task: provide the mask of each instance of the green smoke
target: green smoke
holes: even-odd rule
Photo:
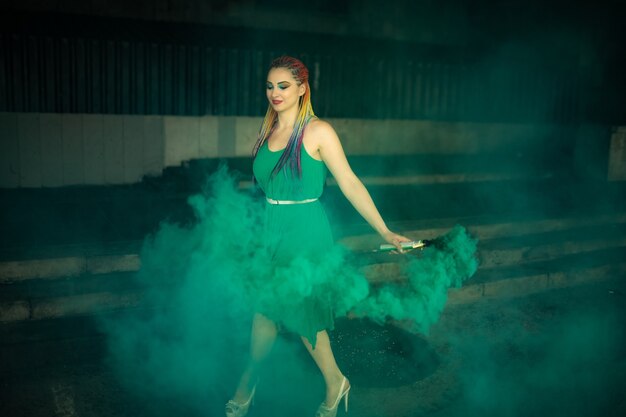
[[[457,225],[447,234],[437,240],[435,245],[427,247],[419,258],[411,257],[409,262],[403,265],[403,273],[408,279],[408,285],[389,284],[374,292],[356,307],[357,315],[366,316],[378,322],[382,323],[388,318],[399,320],[410,320],[415,330],[424,333],[438,320],[447,300],[447,290],[451,287],[460,287],[462,283],[476,272],[478,266],[478,262],[475,256],[476,248],[476,241],[470,237],[462,226]]]
[[[250,261],[259,248],[262,206],[250,194],[238,192],[235,185],[235,179],[222,170],[211,181],[205,193],[190,198],[189,203],[195,212],[196,220],[193,224],[183,225],[163,223],[157,232],[145,239],[141,253],[142,267],[135,279],[146,289],[141,310],[129,314],[115,321],[108,320],[102,324],[108,334],[111,361],[125,383],[135,391],[151,393],[197,402],[198,407],[220,404],[227,395],[225,388],[234,384],[231,374],[236,374],[244,358],[237,353],[245,352],[252,310],[243,287],[244,279],[242,266],[250,267]]]
[[[463,338],[455,343],[465,356],[466,365],[460,376],[463,384],[463,393],[456,405],[465,415],[496,416],[522,416],[545,415],[562,417],[569,416],[603,416],[624,415],[623,384],[626,367],[623,351],[624,341],[623,315],[619,317],[608,310],[601,312],[578,311],[558,316],[558,320],[541,324],[544,328],[539,332],[517,331],[509,322],[498,330],[500,334],[491,334],[479,339],[474,332],[471,338]]]
[[[259,310],[280,318],[283,309],[296,308],[308,297],[321,297],[330,304],[336,317],[350,312],[382,322],[389,318],[414,320],[416,330],[426,331],[438,318],[445,304],[447,288],[458,286],[475,272],[477,264],[474,255],[476,243],[458,226],[440,241],[438,247],[427,248],[420,257],[407,261],[404,273],[409,277],[408,284],[388,285],[380,289],[372,288],[347,249],[338,245],[326,253],[297,256],[287,265],[274,266],[266,244],[272,236],[266,236],[263,221],[265,202],[252,192],[238,190],[235,176],[222,167],[209,180],[203,193],[191,197],[188,202],[195,212],[195,222],[185,225],[163,223],[157,232],[146,239],[141,252],[142,267],[136,278],[147,289],[142,310],[115,321],[109,321],[104,324],[109,335],[111,358],[123,377],[135,389],[164,391],[176,397],[207,398],[225,399],[230,395],[245,359],[252,313]],[[291,329],[290,316],[281,320],[287,329]],[[133,381],[142,381],[140,387]]]

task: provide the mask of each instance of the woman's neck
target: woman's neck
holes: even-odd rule
[[[278,119],[276,128],[280,130],[289,129],[293,129],[297,118],[298,108],[294,106],[294,108],[286,110],[282,112],[277,112]]]

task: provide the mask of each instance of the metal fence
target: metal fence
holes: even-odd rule
[[[285,51],[244,44],[221,47],[215,42],[210,44],[141,40],[111,39],[0,33],[0,112],[96,113],[109,114],[230,115],[261,116],[266,108],[264,81],[269,60]],[[338,46],[325,51],[320,48],[306,47],[300,56],[310,69],[313,103],[317,114],[323,117],[458,120],[466,121],[576,122],[586,118],[585,98],[587,93],[586,80],[575,62],[546,62],[497,58],[489,59],[455,50],[435,56],[413,52],[391,53],[378,49],[368,49],[365,44],[360,48],[345,48],[354,52],[346,53]]]

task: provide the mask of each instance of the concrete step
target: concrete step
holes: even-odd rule
[[[626,262],[615,259],[612,263],[606,265],[581,267],[577,266],[550,270],[536,271],[525,269],[515,270],[516,274],[498,269],[507,277],[502,279],[469,281],[464,287],[450,290],[448,303],[459,304],[474,302],[482,299],[524,296],[550,290],[598,282],[626,274]],[[23,300],[5,301],[0,302],[0,323],[17,322],[27,320],[38,320],[72,316],[90,315],[130,308],[147,308],[151,307],[142,301],[144,292],[141,288],[117,292],[105,291],[60,296],[42,297]],[[397,264],[381,264],[368,267],[365,274],[374,285],[402,279]],[[482,272],[479,268],[476,279]]]
[[[206,171],[192,179],[185,177],[150,181],[134,186],[116,187],[72,187],[50,190],[0,190],[0,204],[3,214],[0,218],[0,260],[14,260],[39,257],[32,253],[32,248],[39,248],[44,245],[53,246],[116,241],[137,241],[153,231],[166,219],[178,222],[193,222],[193,212],[186,202],[188,197],[201,191],[206,179]],[[428,219],[434,221],[442,217],[495,216],[534,212],[555,217],[582,214],[596,215],[602,211],[622,211],[626,194],[623,185],[613,182],[591,180],[584,182],[558,177],[546,179],[539,172],[537,177],[517,179],[518,170],[505,169],[495,172],[491,170],[410,170],[398,172],[396,165],[392,164],[394,177],[386,177],[383,171],[372,170],[361,174],[386,221]],[[338,188],[331,183],[326,189],[322,198],[336,225],[354,222],[357,217],[354,210]],[[376,165],[377,161],[368,161],[368,165]],[[250,179],[249,175],[243,175],[242,179]]]
[[[13,261],[5,260],[0,262],[0,285],[34,279],[50,279],[76,277],[88,274],[102,274],[137,271],[141,264],[138,253],[141,246],[140,241],[115,242],[107,247],[100,245],[96,248],[108,254],[97,253],[93,246],[67,245],[60,248],[50,248],[50,252],[56,252],[56,256],[38,258]],[[575,241],[582,241],[590,238],[591,232],[623,227],[626,223],[626,213],[593,217],[543,219],[499,222],[495,219],[479,218],[466,218],[440,219],[422,224],[415,222],[394,225],[397,230],[402,230],[406,236],[422,239],[431,239],[445,233],[456,223],[464,224],[473,236],[479,239],[483,248],[488,240],[517,238],[525,236],[552,233],[576,229],[581,231]],[[532,259],[542,256],[555,256],[572,251],[580,252],[624,245],[625,237],[612,235],[609,239],[598,238],[594,241],[579,243],[563,243],[555,248],[555,243],[550,243],[538,248],[525,248],[487,249],[482,260],[485,265],[505,265],[525,259]],[[370,250],[377,247],[382,241],[377,234],[369,233],[342,238],[341,243],[356,251]],[[60,249],[66,249],[65,256]]]
[[[367,186],[387,186],[410,185],[460,184],[498,182],[529,180],[545,180],[553,178],[552,173],[511,173],[478,172],[474,173],[434,174],[394,175],[382,176],[359,176],[362,183]],[[240,181],[239,185],[241,189],[249,188],[253,185],[251,181]],[[337,182],[332,178],[327,179],[327,185],[332,186],[337,186]]]
[[[76,277],[90,275],[138,271],[141,265],[140,259],[137,253],[118,255],[82,255],[43,259],[35,259],[20,261],[8,261],[0,262],[0,284],[8,284],[22,281],[40,279],[52,279]]]
[[[588,218],[565,218],[486,223],[487,219],[440,219],[428,229],[417,223],[405,234],[422,238],[430,238],[443,234],[458,220],[467,225],[472,234],[480,238],[479,253],[481,265],[475,277],[462,289],[450,291],[450,303],[470,302],[481,298],[524,295],[556,288],[604,279],[626,271],[624,264],[626,249],[626,213]],[[92,250],[85,250],[75,256],[63,256],[55,258],[0,262],[0,322],[10,322],[92,314],[142,306],[143,287],[132,277],[141,265],[138,253],[122,253],[118,244],[115,249],[119,253],[100,255]],[[374,285],[403,280],[401,264],[408,258],[389,254],[364,254],[364,272]],[[357,250],[364,247],[371,248],[380,243],[380,239],[370,233],[343,239],[343,243]],[[130,242],[126,248],[136,250],[139,246],[138,242]],[[420,256],[418,252],[406,256]]]
[[[485,217],[473,217],[465,218],[461,217],[437,219],[430,219],[419,222],[398,222],[393,225],[395,230],[401,231],[405,235],[411,238],[422,239],[431,239],[446,233],[454,224],[460,224],[466,227],[473,236],[482,242],[489,239],[510,238],[546,233],[559,232],[579,228],[595,228],[614,225],[618,226],[626,224],[626,213],[616,213],[596,216],[526,219],[514,219],[498,218],[493,216]],[[380,237],[368,229],[364,233],[355,228],[349,236],[341,239],[342,243],[355,250],[368,250],[380,244]]]

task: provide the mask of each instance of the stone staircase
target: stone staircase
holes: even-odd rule
[[[141,240],[165,218],[173,222],[190,220],[185,199],[198,189],[187,173],[168,180],[131,187],[0,192],[0,346],[2,390],[0,415],[24,415],[24,410],[35,410],[28,415],[45,415],[60,404],[75,404],[79,415],[146,415],[145,402],[126,393],[109,365],[107,337],[95,317],[126,317],[130,312],[153,314],[145,286],[134,276],[141,267]],[[483,324],[498,321],[512,326],[522,344],[527,338],[526,327],[547,319],[553,304],[540,301],[537,315],[510,311],[533,300],[557,298],[578,307],[581,299],[612,309],[619,308],[624,293],[623,278],[626,273],[626,214],[622,184],[607,185],[605,180],[592,181],[581,190],[580,184],[564,183],[563,176],[519,179],[496,174],[487,177],[476,170],[467,170],[471,174],[435,175],[408,172],[404,177],[385,178],[374,172],[363,177],[391,228],[415,239],[429,239],[443,234],[459,223],[478,239],[479,271],[463,288],[450,290],[447,304],[441,319],[427,338],[412,334],[411,345],[420,342],[418,351],[440,354],[435,369],[417,377],[418,381],[403,386],[360,388],[356,414],[366,416],[415,415],[416,406],[426,414],[447,404],[456,395],[458,364],[475,362],[475,357],[464,358],[463,352],[451,351],[447,336],[470,332],[469,337],[483,337],[481,325],[467,326],[467,319]],[[343,225],[335,234],[341,242],[358,252],[369,280],[376,285],[392,280],[403,280],[399,265],[407,257],[370,252],[382,242],[359,218],[332,183],[325,192],[332,224]],[[490,338],[507,350],[511,343],[501,341],[512,333],[494,328]],[[402,329],[403,323],[393,323],[384,328]],[[154,407],[168,407],[169,402],[162,399]],[[204,170],[198,170],[197,178],[204,177]],[[353,357],[351,349],[343,357]]]
[[[444,218],[395,223],[392,228],[417,239],[429,239],[444,233],[457,223],[465,226],[479,241],[480,268],[477,273],[463,288],[450,290],[448,304],[468,303],[488,298],[522,296],[543,291],[588,283],[622,275],[626,272],[626,213],[611,213],[602,215],[557,217],[527,216],[518,219],[491,217]],[[133,240],[94,245],[62,245],[40,248],[27,259],[0,261],[0,323],[21,323],[46,319],[75,317],[149,306],[141,303],[144,289],[132,276],[142,266],[139,252],[141,241]],[[369,279],[374,283],[404,279],[399,273],[399,257],[389,254],[365,255],[367,265],[363,267]],[[340,241],[356,251],[367,251],[377,247],[381,240],[361,226],[349,231]]]

